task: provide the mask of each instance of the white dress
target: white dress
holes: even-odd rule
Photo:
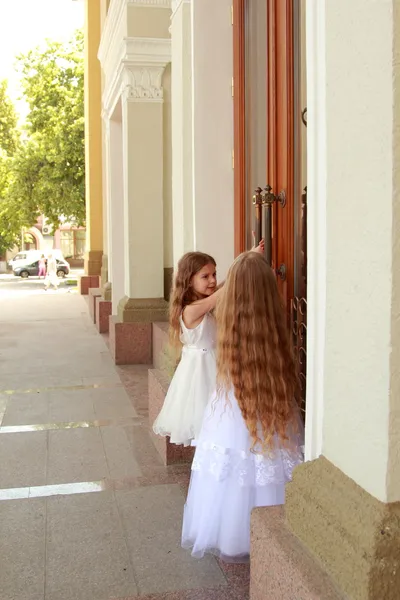
[[[58,287],[59,283],[58,277],[57,274],[57,264],[56,259],[52,258],[48,259],[47,266],[47,271],[46,275],[45,284],[47,286],[53,285],[54,287]]]
[[[285,484],[291,479],[293,468],[303,461],[303,427],[301,421],[291,450],[280,448],[277,436],[275,440],[275,449],[264,455],[250,452],[251,439],[237,402],[232,391],[228,396],[228,403],[225,396],[214,395],[209,402],[205,412],[202,431],[197,441],[197,446],[192,466],[190,486],[184,512],[182,538],[182,547],[192,550],[192,557],[201,558],[206,553],[213,553],[226,562],[248,562],[250,549],[250,518],[252,509],[256,507],[284,504],[285,498]]]
[[[153,430],[156,434],[170,437],[170,441],[175,444],[189,445],[199,434],[201,429],[205,407],[216,386],[216,358],[215,354],[216,338],[216,325],[215,318],[210,314],[205,314],[201,323],[195,329],[187,329],[181,317],[181,340],[183,345],[181,359],[172,380],[161,411],[154,423]]]

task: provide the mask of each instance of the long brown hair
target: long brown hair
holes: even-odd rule
[[[275,274],[261,255],[249,251],[239,256],[230,268],[225,284],[223,294],[217,306],[218,334],[217,359],[218,369],[217,381],[219,389],[227,392],[232,386],[244,419],[252,439],[252,450],[259,448],[263,450],[273,447],[273,437],[276,433],[282,441],[288,440],[288,427],[296,427],[296,402],[298,398],[299,384],[290,342],[285,312],[277,286]]]
[[[195,301],[202,297],[191,286],[191,280],[202,268],[209,264],[217,265],[214,258],[207,254],[200,252],[189,252],[182,257],[178,263],[178,265],[174,280],[173,288],[170,299],[169,311],[170,339],[171,344],[175,349],[180,348],[180,323],[179,319],[185,307]]]

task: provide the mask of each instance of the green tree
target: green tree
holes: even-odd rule
[[[20,236],[21,226],[20,219],[21,215],[19,209],[12,204],[8,198],[8,194],[10,186],[12,169],[13,157],[19,146],[19,131],[17,127],[18,118],[13,102],[9,99],[7,81],[4,80],[0,82],[0,256],[4,255],[6,251],[15,245],[18,241]]]
[[[79,225],[84,224],[85,213],[84,114],[84,87],[83,34],[79,30],[70,42],[63,44],[48,40],[44,49],[37,48],[17,58],[17,62],[21,77],[22,89],[30,110],[27,117],[26,130],[27,137],[15,154],[9,192],[10,201],[20,203],[22,207],[20,211],[22,218],[30,220],[31,225],[40,214],[44,214],[56,228],[60,225],[60,216]]]
[[[19,137],[17,127],[17,122],[18,120],[14,105],[8,95],[8,85],[6,80],[2,80],[0,83],[0,147],[8,156],[12,156],[15,152],[17,148]]]

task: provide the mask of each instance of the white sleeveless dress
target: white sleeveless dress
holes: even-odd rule
[[[298,433],[290,435],[292,442],[290,449],[281,448],[278,437],[275,438],[274,450],[264,454],[251,452],[251,439],[240,409],[233,392],[228,395],[228,403],[225,396],[214,395],[210,400],[205,411],[202,430],[197,440],[197,446],[193,462],[189,491],[184,511],[182,538],[182,547],[192,550],[192,557],[201,558],[206,553],[213,553],[226,562],[245,562],[249,561],[250,545],[250,519],[252,509],[256,507],[285,504],[285,485],[291,478],[294,467],[303,461],[303,425],[299,416],[299,428]]]
[[[204,316],[201,323],[195,329],[187,329],[181,316],[181,340],[183,345],[181,359],[172,380],[161,411],[153,425],[153,430],[156,434],[170,437],[171,443],[189,445],[196,439],[200,432],[205,408],[210,397],[214,392],[216,384],[216,357],[215,353],[216,341],[216,325],[215,318],[209,313]]]

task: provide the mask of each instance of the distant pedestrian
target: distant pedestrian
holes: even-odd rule
[[[49,254],[47,262],[47,271],[45,283],[45,290],[47,291],[51,284],[57,291],[59,283],[57,273],[57,263],[55,259],[52,254]]]
[[[41,277],[45,278],[46,276],[46,260],[44,255],[42,254],[41,258],[39,260],[39,271],[38,276],[39,274],[39,280]]]

